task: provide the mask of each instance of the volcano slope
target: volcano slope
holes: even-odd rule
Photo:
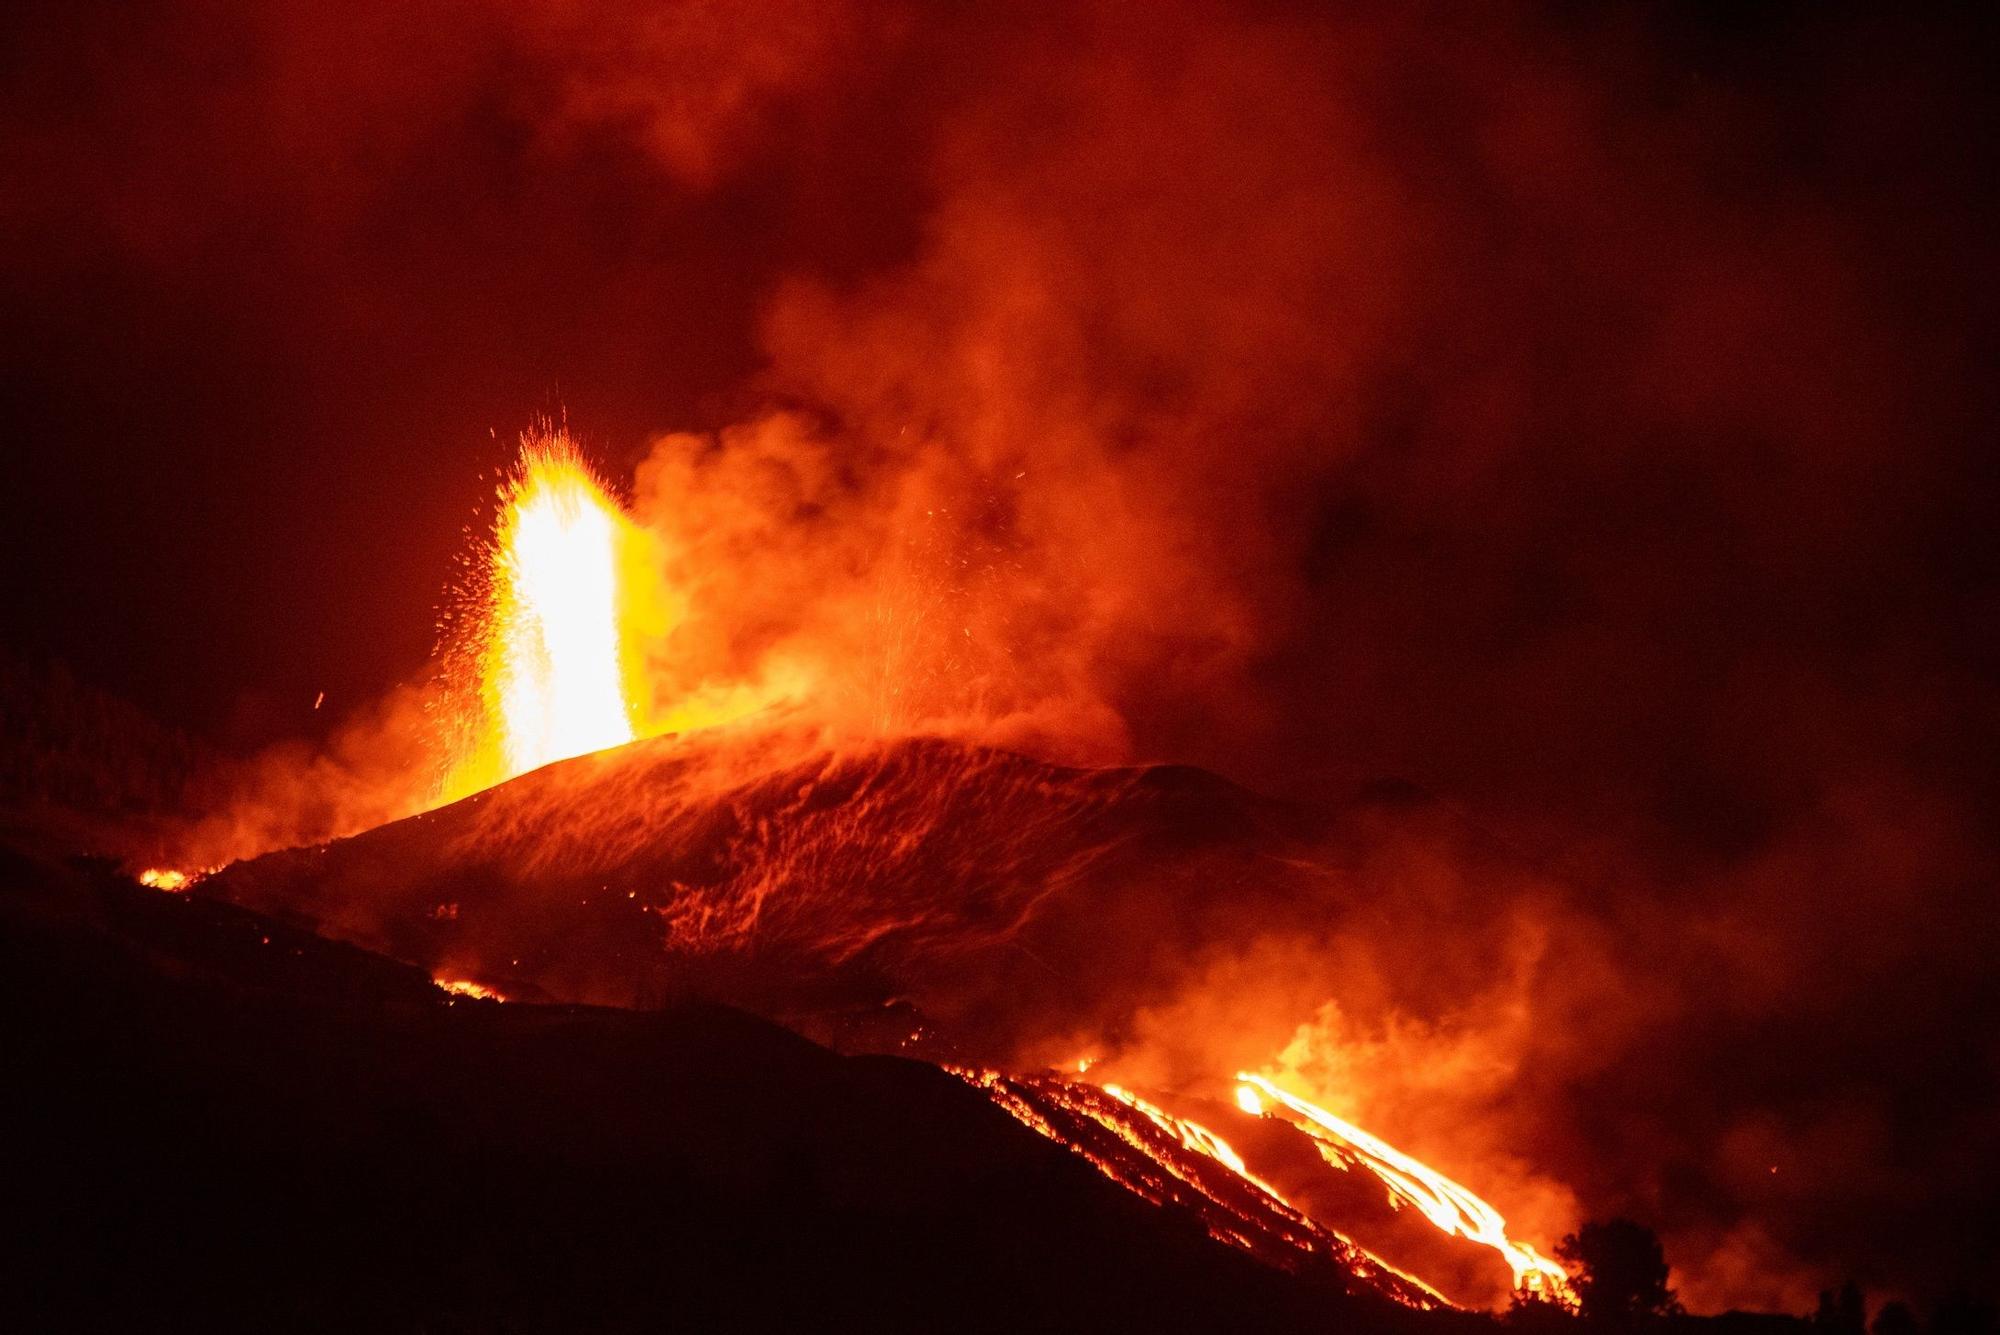
[[[1073,1061],[1082,1034],[1099,1051],[1201,974],[1203,959],[1232,959],[1271,939],[1317,940],[1348,915],[1365,910],[1367,825],[1266,800],[1206,772],[1180,767],[1073,769],[934,738],[830,751],[797,734],[762,729],[659,739],[552,765],[453,805],[347,839],[234,864],[194,890],[518,999],[644,1008],[701,1001],[746,1007],[849,1053],[894,1052],[1023,1080],[979,1086],[1026,1124],[1068,1146],[1144,1198],[1195,1215],[1210,1232],[1281,1268],[1335,1258],[1351,1277],[1421,1306],[1440,1296],[1396,1273],[1411,1270],[1463,1305],[1504,1306],[1517,1279],[1495,1250],[1432,1226],[1292,1126],[1245,1115],[1230,1096],[1234,1066],[1203,1057],[1145,1094],[1151,1113],[1074,1076],[1033,1073]],[[1253,1159],[1248,1184],[1198,1147],[1212,1131]]]
[[[0,849],[0,1043],[9,1134],[0,1141],[0,1325],[10,1329],[562,1331],[820,1329],[918,1330],[1313,1329],[1401,1332],[1469,1330],[1483,1319],[1402,1308],[1355,1287],[1336,1267],[1272,1269],[1212,1240],[1184,1213],[1144,1205],[938,1068],[890,1056],[841,1057],[741,1011],[695,1004],[651,1012],[454,1000],[418,970],[221,903],[143,890],[108,871]]]
[[[328,934],[509,995],[630,1007],[697,995],[776,1015],[902,1001],[979,1059],[1006,1064],[1051,1035],[1109,1028],[1180,979],[1189,960],[1266,933],[1325,925],[1353,907],[1352,879],[1325,855],[1325,822],[1192,768],[1068,770],[1007,753],[928,738],[824,752],[786,734],[737,733],[650,741],[549,766],[456,804],[322,847],[282,852],[234,865],[200,884],[197,893],[292,918]]]

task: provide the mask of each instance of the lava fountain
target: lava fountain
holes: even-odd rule
[[[629,742],[635,735],[621,677],[616,548],[624,518],[572,449],[552,443],[528,450],[502,523],[495,565],[494,620],[489,639],[486,681],[493,707],[504,726],[504,753],[509,773],[518,774],[556,760]]]
[[[628,684],[628,648],[624,625],[636,590],[623,575],[636,565],[643,535],[594,475],[566,434],[546,433],[524,437],[522,455],[499,493],[500,505],[480,608],[452,659],[461,703],[459,758],[447,784],[448,796],[462,796],[556,761],[630,742],[638,736],[634,695]]]

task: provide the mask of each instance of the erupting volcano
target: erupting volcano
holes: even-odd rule
[[[1435,1335],[1992,1335],[2000,1058],[2000,673],[1990,357],[1989,65],[1957,18],[1822,6],[1427,7],[1310,1],[911,5],[898,0],[113,5],[75,0],[0,20],[0,393],[17,449],[0,502],[0,1102],[0,1329],[542,1333],[733,1329]]]
[[[1194,771],[1056,768],[999,750],[937,737],[855,737],[797,707],[640,741],[644,667],[662,635],[660,572],[633,558],[645,540],[564,437],[530,436],[506,485],[470,637],[446,646],[457,718],[473,720],[471,758],[451,761],[445,805],[340,841],[246,860],[201,880],[196,893],[311,922],[317,929],[426,968],[451,995],[645,1007],[683,996],[738,1004],[775,1016],[842,1049],[996,1065],[966,1075],[1004,1109],[1148,1200],[1200,1216],[1214,1237],[1279,1266],[1311,1256],[1414,1306],[1503,1304],[1513,1292],[1573,1304],[1565,1271],[1509,1232],[1500,1211],[1452,1179],[1261,1075],[1244,1074],[1220,1117],[1283,1113],[1255,1136],[1309,1209],[1261,1178],[1219,1132],[1163,1110],[1186,1090],[1129,1091],[1108,1076],[1137,1057],[1118,1036],[1172,984],[1098,950],[1092,924],[1123,920],[1128,951],[1201,906],[1217,883],[1264,903],[1255,917],[1214,916],[1202,944],[1212,950],[1359,905],[1331,854],[1341,836],[1322,821]],[[1038,1062],[1083,1031],[1112,1051],[1090,1077],[1041,1071]],[[1375,1193],[1333,1189],[1323,1178],[1357,1167],[1380,1181]],[[1397,1225],[1406,1205],[1438,1231],[1426,1238]],[[1227,1068],[1195,1073],[1196,1084],[1229,1081]]]

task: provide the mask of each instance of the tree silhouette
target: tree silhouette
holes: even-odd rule
[[[1871,1328],[1872,1335],[1921,1335],[1922,1326],[1914,1311],[1907,1303],[1896,1301],[1885,1304],[1878,1313]]]
[[[1837,1291],[1825,1290],[1819,1294],[1818,1307],[1812,1320],[1817,1335],[1868,1335],[1865,1299],[1859,1287],[1850,1281]]]
[[[1573,1335],[1571,1313],[1552,1297],[1520,1287],[1514,1293],[1503,1319],[1510,1330],[1521,1335]]]
[[[1629,1329],[1679,1310],[1667,1285],[1668,1268],[1660,1242],[1652,1230],[1628,1219],[1586,1222],[1576,1233],[1563,1237],[1556,1255],[1576,1272],[1574,1284],[1585,1320],[1614,1329]]]

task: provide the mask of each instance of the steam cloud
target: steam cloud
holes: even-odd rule
[[[1190,1033],[1249,1032],[1294,1061],[1358,1116],[1438,1163],[1514,1174],[1524,1222],[1625,1210],[1660,1224],[1690,1304],[1801,1303],[1829,1278],[1925,1292],[1969,1274],[1993,1225],[1994,947],[1993,557],[1979,548],[1995,489],[1977,441],[1995,406],[1982,367],[1991,291],[1973,199],[1989,165],[1957,136],[1978,72],[1939,32],[1821,18],[1802,31],[1715,32],[1684,20],[1552,21],[1273,6],[919,8],[693,4],[644,13],[524,4],[319,11],[248,6],[198,34],[156,13],[145,30],[243,65],[218,92],[151,71],[115,42],[85,76],[122,82],[95,120],[7,115],[5,142],[48,186],[0,207],[47,250],[82,198],[104,245],[166,270],[219,244],[217,218],[280,219],[280,265],[350,332],[407,310],[425,347],[498,310],[495,359],[535,341],[532,283],[506,300],[441,292],[425,266],[500,285],[554,247],[605,296],[600,333],[551,335],[603,361],[660,426],[634,472],[634,510],[659,536],[688,613],[660,662],[662,696],[749,680],[810,681],[821,710],[859,731],[960,731],[1069,760],[1186,759],[1294,797],[1341,796],[1384,774],[1442,795],[1371,853],[1381,911],[1333,939],[1269,938],[1246,955],[1189,960],[1184,996],[1155,1010],[1128,1058],[1172,1075]],[[756,367],[711,369],[699,408],[658,349],[652,304],[695,301],[757,348]],[[658,250],[742,217],[722,264],[751,277],[680,292]],[[377,768],[414,734],[391,724],[348,757],[358,799],[321,828],[371,820]],[[540,176],[597,183],[580,204],[534,193]],[[507,146],[483,169],[448,166],[465,140]],[[526,191],[512,224],[479,214]]]

